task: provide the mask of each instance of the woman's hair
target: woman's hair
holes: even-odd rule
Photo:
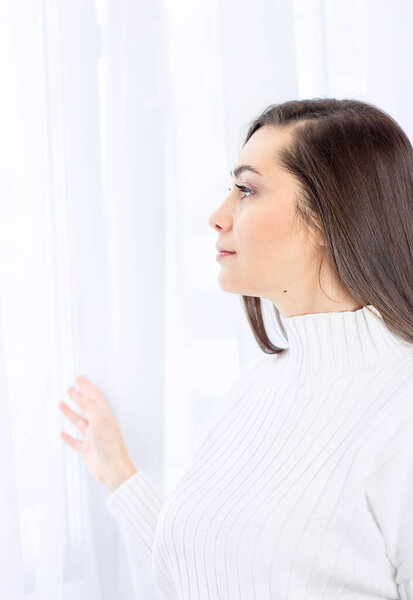
[[[268,106],[249,126],[244,145],[258,128],[267,125],[286,128],[292,132],[292,142],[281,150],[274,160],[296,178],[298,185],[295,209],[296,219],[322,233],[325,240],[325,257],[333,273],[352,298],[362,306],[371,305],[376,308],[388,329],[407,342],[413,341],[413,148],[407,136],[397,122],[388,114],[372,104],[352,99],[316,98],[290,101]],[[260,297],[241,295],[241,300],[256,341],[265,353],[273,354],[285,351],[271,343],[265,328]],[[273,305],[280,329],[286,336],[277,307]]]

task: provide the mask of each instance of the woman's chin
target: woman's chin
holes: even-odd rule
[[[240,293],[239,290],[239,285],[238,288],[235,284],[235,282],[231,282],[231,278],[223,276],[222,277],[221,274],[218,277],[218,283],[220,288],[224,291],[230,293],[236,293],[236,294]]]
[[[228,293],[236,294],[241,295],[246,295],[246,291],[243,288],[229,277],[227,277],[221,273],[220,273],[218,277],[218,283],[220,288],[224,291]]]

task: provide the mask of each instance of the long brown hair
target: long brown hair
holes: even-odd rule
[[[354,300],[362,306],[371,305],[376,308],[388,329],[405,341],[413,343],[413,148],[406,134],[391,116],[374,105],[355,99],[316,98],[290,101],[268,106],[250,125],[243,146],[259,128],[265,125],[287,128],[292,131],[292,142],[278,154],[278,165],[287,170],[297,179],[299,191],[296,204],[296,217],[323,234],[325,241],[325,257],[333,273]],[[241,295],[240,299],[256,341],[265,353],[273,354],[285,351],[272,343],[265,328],[260,297]],[[285,336],[278,309],[273,305],[278,324]]]

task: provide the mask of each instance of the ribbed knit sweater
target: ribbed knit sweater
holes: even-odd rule
[[[317,313],[280,318],[288,338],[284,353],[268,355],[250,362],[231,387],[225,409],[197,449],[193,461],[167,499],[159,497],[148,474],[141,469],[110,494],[105,504],[150,570],[165,598],[185,600],[361,600],[390,599],[413,600],[413,346],[389,331],[376,310],[370,305],[355,311]]]

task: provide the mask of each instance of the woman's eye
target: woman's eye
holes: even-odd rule
[[[237,188],[239,188],[245,195],[240,198],[242,199],[249,196],[249,195],[253,195],[255,192],[245,186],[235,184]],[[231,191],[231,188],[226,188],[230,191]]]

